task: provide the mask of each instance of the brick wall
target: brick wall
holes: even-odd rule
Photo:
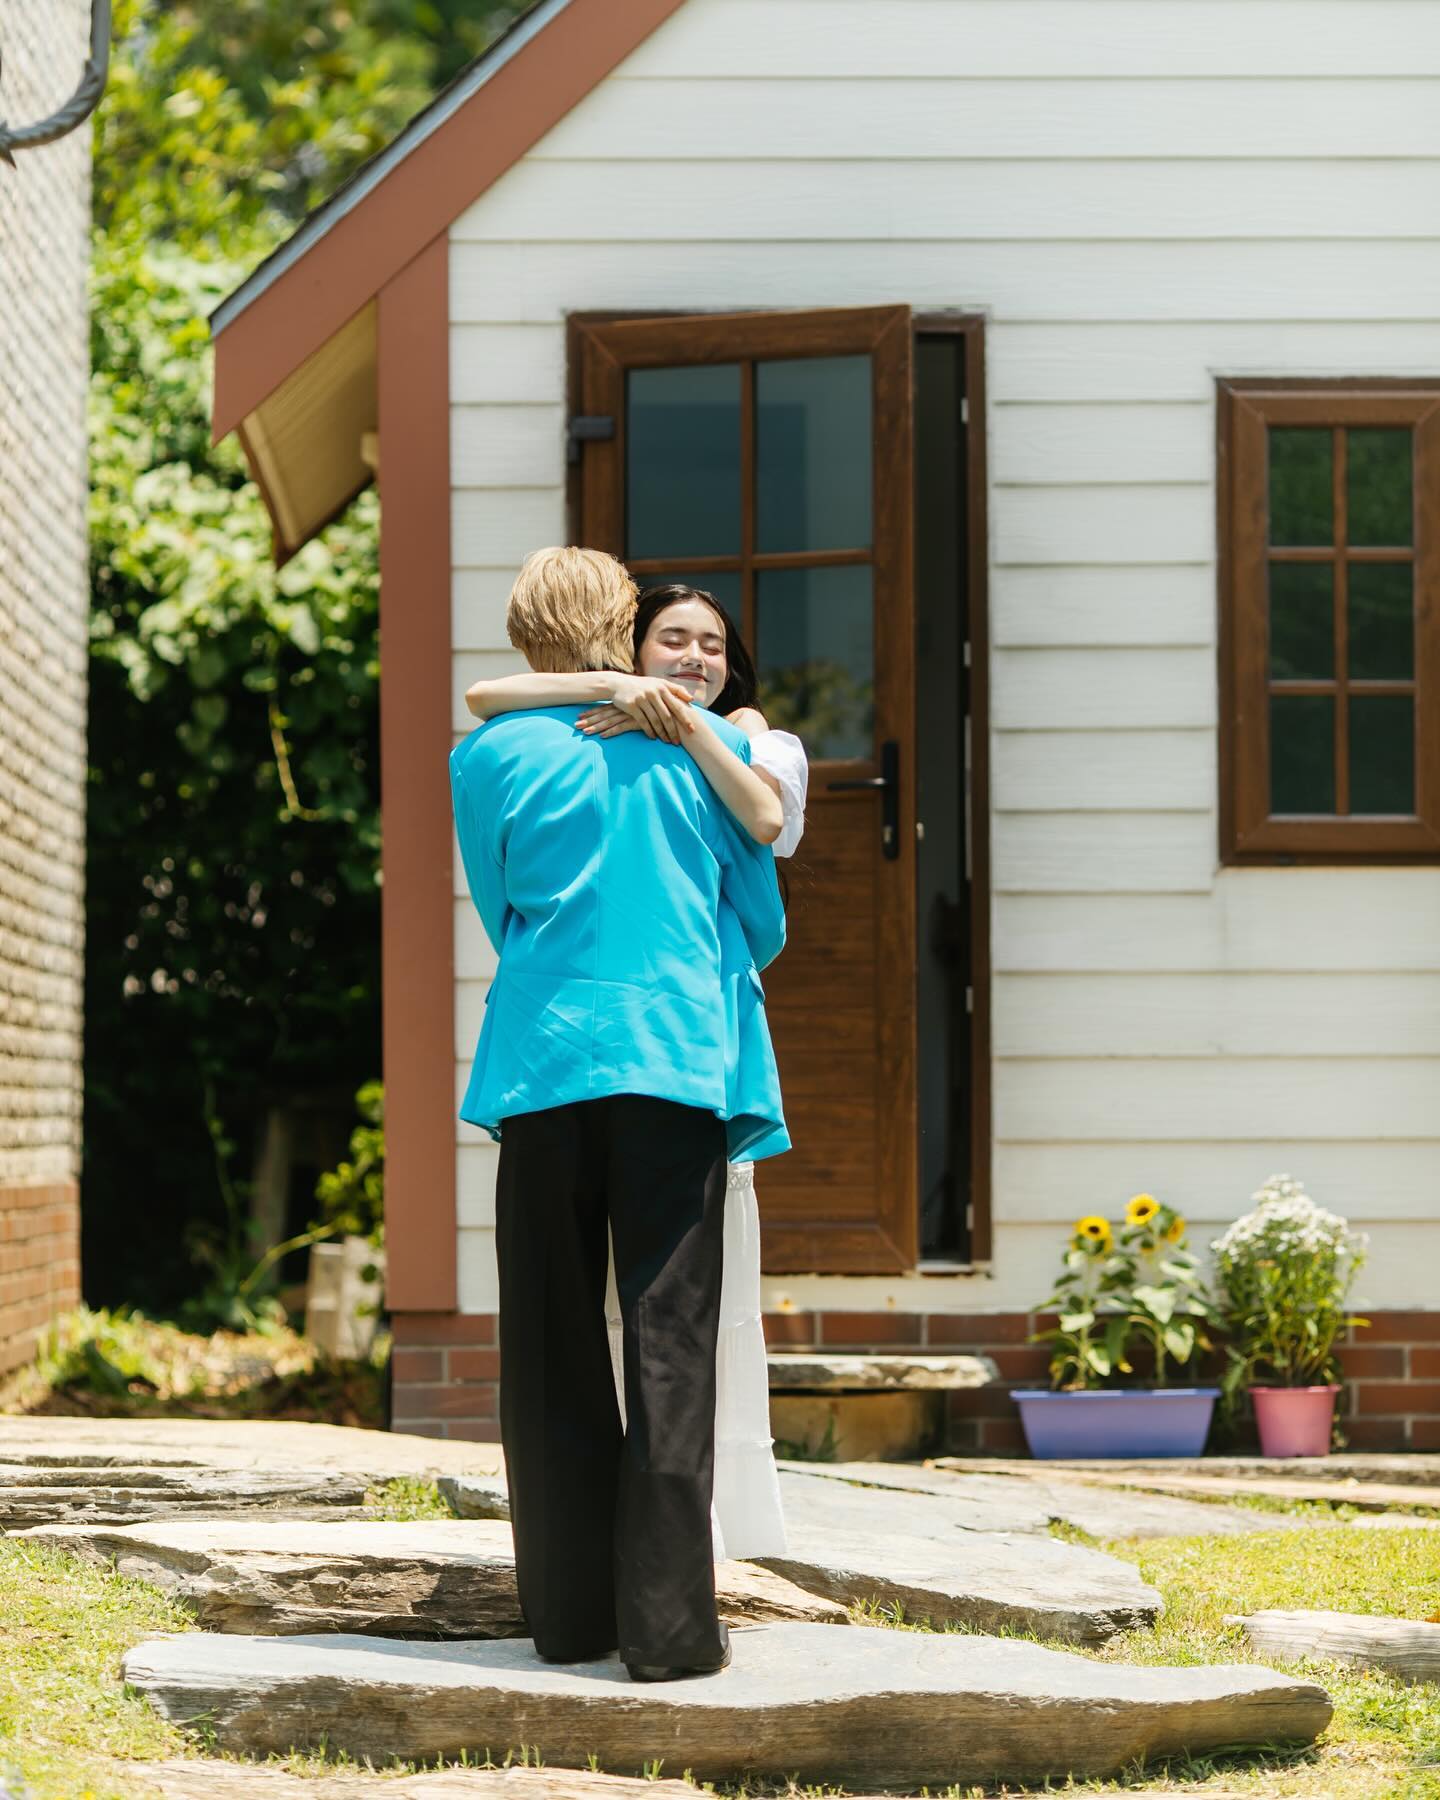
[[[90,133],[85,127],[58,144],[19,154],[14,170],[0,164],[0,1371],[26,1359],[50,1314],[78,1300],[77,1193],[80,1130],[87,605],[86,520],[87,294]],[[29,0],[5,10],[0,32],[0,115],[19,125],[45,117],[72,92],[87,52],[89,0]]]
[[[438,1314],[399,1314],[392,1316],[391,1429],[421,1435],[477,1441],[499,1441],[497,1320],[494,1315]]]
[[[953,1454],[1023,1456],[1027,1452],[1011,1389],[1048,1385],[1048,1349],[1026,1341],[1044,1321],[1036,1314],[793,1313],[765,1315],[766,1340],[775,1348],[982,1354],[994,1360],[1002,1385],[947,1395],[946,1448]],[[1350,1449],[1358,1451],[1440,1450],[1440,1312],[1372,1314],[1370,1326],[1353,1332],[1343,1348],[1342,1420]],[[426,1435],[498,1441],[498,1353],[494,1315],[411,1315],[394,1318],[395,1347],[392,1371],[392,1428]]]

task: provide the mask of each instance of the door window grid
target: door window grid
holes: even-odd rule
[[[756,357],[701,367],[712,419],[697,441],[728,446],[738,463],[737,548],[700,554],[645,554],[657,507],[637,512],[638,477],[654,473],[647,451],[656,434],[638,406],[652,411],[667,376],[694,384],[694,364],[630,370],[626,383],[626,564],[641,586],[680,579],[711,590],[728,605],[738,590],[740,626],[756,657],[763,704],[773,725],[797,731],[815,761],[866,761],[873,755],[874,653],[871,357]],[[817,435],[802,403],[819,401],[825,442],[796,442]],[[730,506],[714,507],[698,532],[702,542],[717,518],[729,523]],[[733,377],[735,420],[719,417]],[[857,543],[834,542],[844,524],[856,526]],[[826,379],[839,390],[839,404],[824,408]],[[863,591],[855,581],[828,571],[867,571]],[[782,488],[810,487],[808,508]],[[729,471],[716,467],[724,502],[730,497]],[[796,467],[813,472],[808,482],[795,482]]]

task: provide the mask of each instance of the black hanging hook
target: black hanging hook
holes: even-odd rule
[[[0,119],[0,159],[15,168],[14,152],[47,144],[63,137],[80,125],[91,115],[103,94],[108,75],[111,37],[111,0],[91,0],[91,37],[90,54],[83,67],[79,85],[66,105],[48,118],[33,125],[12,128]]]

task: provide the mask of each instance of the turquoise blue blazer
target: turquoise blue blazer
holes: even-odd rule
[[[460,1116],[499,1137],[504,1118],[580,1100],[620,1094],[648,1095],[710,1110],[726,1121],[730,1159],[770,1156],[789,1147],[759,972],[783,947],[786,926],[771,853],[741,830],[684,750],[632,733],[609,740],[592,739],[574,729],[583,707],[568,706],[504,715],[472,731],[449,758],[455,819],[468,887],[499,960]],[[748,739],[722,719],[711,722],[747,762]]]

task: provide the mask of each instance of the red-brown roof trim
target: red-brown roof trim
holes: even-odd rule
[[[269,277],[247,301],[243,286],[217,313],[214,424],[216,442],[233,430],[292,373],[435,239],[681,5],[685,0],[568,0],[526,37],[524,19],[492,72],[485,71],[490,51],[472,67],[476,89],[406,151],[397,139],[398,160],[356,201],[339,194],[294,235],[312,234],[312,242]]]

